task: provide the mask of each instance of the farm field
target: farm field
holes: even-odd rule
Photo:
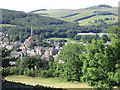
[[[52,87],[59,88],[69,88],[67,87],[72,88],[93,88],[89,86],[85,83],[73,82],[71,82],[65,81],[58,78],[49,78],[35,77],[21,76],[9,76],[5,78],[7,81],[21,82],[21,83],[33,85],[38,84],[44,86]]]

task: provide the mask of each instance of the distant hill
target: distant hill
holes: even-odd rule
[[[111,8],[113,7],[108,5],[103,4],[96,6],[92,6],[85,9],[93,9],[106,8]]]
[[[97,25],[101,23],[97,22],[99,23],[93,23],[100,20],[99,19],[103,20],[106,22],[104,23],[111,24],[117,23],[118,19],[117,16],[118,12],[117,7],[113,7],[108,5],[101,4],[103,5],[94,6],[83,9],[75,9],[77,10],[71,9],[65,10],[64,8],[63,10],[61,9],[56,10],[58,9],[39,11],[33,12],[36,14],[40,14],[40,15],[52,17],[60,19],[65,21],[72,22],[76,22],[80,25],[88,26],[91,25]],[[109,20],[106,20],[106,18],[109,18]]]
[[[80,10],[46,10],[38,11],[44,14],[45,13],[49,14],[47,15],[42,15],[31,13],[27,13],[19,11],[8,10],[6,9],[2,9],[2,22],[0,22],[1,25],[0,26],[2,26],[2,30],[3,32],[8,31],[8,33],[10,37],[9,39],[12,41],[18,41],[23,42],[30,36],[31,28],[31,27],[33,28],[34,38],[37,45],[41,45],[41,41],[45,39],[54,37],[61,38],[68,38],[73,39],[77,34],[78,33],[85,33],[92,32],[97,33],[106,32],[113,26],[118,24],[113,22],[108,24],[104,22],[114,21],[116,20],[115,16],[118,17],[114,13],[109,11],[109,12],[94,9],[96,10],[92,11],[88,10],[87,11],[84,9]],[[80,26],[82,21],[86,21],[86,22],[84,22],[81,24],[87,24],[87,20],[94,18],[94,20],[96,20],[98,16],[102,16],[100,17],[103,18],[103,16],[106,16],[105,20],[101,19],[98,19],[96,22],[96,26],[94,22],[89,22],[90,25]],[[48,16],[50,15],[56,12],[56,16]],[[110,18],[108,16],[114,16]],[[109,14],[111,14],[112,15],[107,15]],[[58,16],[59,15],[59,18],[57,18]],[[62,12],[64,11],[64,13]],[[57,14],[58,12],[59,14]],[[105,13],[106,15],[104,15]],[[96,16],[97,14],[97,17]]]
[[[8,34],[12,37],[10,38],[16,41],[19,41],[24,42],[26,38],[28,38],[30,35],[31,29],[31,25],[33,28],[36,41],[37,40],[43,40],[44,38],[57,37],[66,38],[67,36],[66,32],[70,30],[74,31],[79,30],[79,32],[81,27],[78,24],[74,23],[68,22],[54,18],[52,18],[44,16],[34,14],[30,13],[28,13],[17,11],[10,10],[4,9],[2,9],[2,22],[0,24],[2,24],[3,27],[2,28],[3,31],[8,31]]]
[[[32,13],[39,11],[44,11],[48,9],[38,9],[40,10],[36,10],[29,12]]]
[[[102,4],[102,5],[97,6],[97,7],[101,7],[112,8],[112,6]]]

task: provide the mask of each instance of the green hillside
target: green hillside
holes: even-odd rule
[[[10,36],[10,41],[17,41],[24,42],[30,35],[31,30],[31,26],[32,26],[34,35],[35,43],[36,45],[40,45],[41,41],[48,38],[52,38],[56,37],[57,38],[65,38],[74,39],[74,38],[77,34],[78,33],[87,33],[91,32],[96,33],[107,33],[108,30],[113,26],[117,25],[117,23],[115,23],[116,18],[114,16],[118,17],[117,16],[117,15],[113,13],[109,12],[94,11],[94,16],[93,13],[91,14],[88,13],[91,12],[92,9],[80,10],[84,12],[81,15],[85,16],[83,18],[82,16],[77,18],[78,15],[79,17],[79,10],[72,10],[75,12],[70,14],[71,10],[55,10],[51,10],[51,12],[53,11],[57,13],[61,12],[61,14],[64,14],[63,11],[68,13],[67,14],[66,16],[64,15],[60,16],[60,13],[59,16],[60,18],[51,17],[35,14],[31,13],[27,13],[23,12],[10,10],[2,9],[2,24],[0,21],[0,26],[2,26],[2,28],[3,32],[8,31],[8,35]],[[101,16],[101,18],[105,18],[106,20],[99,19],[97,16]],[[37,13],[38,11],[45,12],[49,10],[38,10]],[[86,15],[86,17],[84,13],[87,13],[91,16]],[[92,20],[96,20],[96,23],[92,22]],[[86,26],[80,26],[79,24],[84,25]],[[67,19],[70,21],[71,20],[71,22],[68,22]],[[108,16],[112,18],[110,18],[106,17]],[[107,15],[107,14],[111,14],[112,15]],[[102,14],[106,14],[105,16]],[[34,10],[33,12],[35,12]],[[70,19],[68,19],[69,17]],[[57,14],[56,15],[57,17]],[[76,18],[73,18],[74,17]]]
[[[78,25],[93,25],[97,24],[97,25],[101,23],[94,23],[95,21],[101,19],[106,21],[104,22],[108,24],[111,23],[116,23],[118,20],[117,16],[118,12],[117,7],[113,7],[106,5],[98,5],[100,6],[95,6],[83,9],[75,9],[77,10],[73,9],[75,10],[71,9],[67,9],[69,10],[63,9],[64,10],[60,9],[56,10],[58,9],[49,10],[45,9],[47,10],[38,10],[33,12],[33,13],[40,14],[46,16],[57,18],[65,21],[71,22],[75,22],[78,21],[76,22],[80,24]],[[109,20],[106,20],[106,18],[109,18]]]
[[[59,37],[63,38],[67,38],[67,31],[72,30],[73,32],[77,30],[79,31],[81,30],[81,26],[80,28],[76,23],[67,22],[54,18],[52,18],[44,16],[32,14],[23,12],[10,10],[4,9],[2,9],[2,23],[0,23],[0,26],[2,26],[3,33],[4,31],[8,31],[9,37],[10,35],[10,40],[13,41],[17,41],[24,42],[26,38],[28,38],[30,35],[31,30],[31,26],[32,26],[34,35],[34,38],[36,42],[40,42],[38,41],[45,39],[43,38]]]

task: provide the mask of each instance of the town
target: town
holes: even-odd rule
[[[53,40],[54,46],[56,47],[48,47],[38,46],[34,46],[33,49],[32,49],[27,46],[32,45],[30,44],[34,42],[34,36],[32,26],[31,28],[31,34],[29,38],[24,41],[24,43],[18,42],[19,41],[11,42],[9,40],[9,36],[7,31],[6,33],[0,32],[1,37],[5,38],[3,39],[5,40],[0,41],[0,47],[7,48],[9,50],[11,50],[17,47],[18,50],[13,50],[10,55],[10,57],[16,57],[14,58],[20,57],[21,61],[23,57],[27,57],[37,55],[41,55],[41,59],[48,60],[49,60],[49,56],[52,56],[54,59],[55,60],[57,56],[60,52],[62,49],[62,47],[58,45],[60,44],[59,41],[60,40]],[[65,45],[68,43],[77,43],[81,44],[86,45],[86,43],[78,42],[68,42],[64,40],[62,40],[62,44]],[[98,33],[79,33],[76,35],[95,35]],[[106,33],[102,33],[104,34],[99,34],[100,37]],[[50,40],[45,41],[50,44]],[[110,42],[106,42],[110,44],[112,43]]]

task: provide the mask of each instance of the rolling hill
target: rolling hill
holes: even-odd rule
[[[56,18],[69,22],[76,22],[80,25],[85,25],[83,26],[90,25],[96,25],[100,24],[100,20],[104,20],[106,24],[107,23],[108,24],[113,23],[117,23],[118,19],[118,9],[117,7],[113,7],[108,5],[101,5],[97,6],[94,6],[83,9],[75,9],[77,10],[73,9],[54,9],[46,10],[48,9],[40,10],[32,11],[31,13],[39,14],[45,16],[53,17]]]
[[[117,25],[116,20],[117,14],[113,12],[107,11],[106,12],[98,11],[95,8],[94,13],[92,8],[87,8],[83,10],[72,10],[68,9],[52,10],[47,10],[45,9],[33,11],[31,13],[27,13],[18,11],[3,9],[2,10],[2,22],[0,22],[0,26],[2,26],[2,31],[4,32],[8,31],[8,35],[10,36],[10,40],[13,41],[17,41],[24,42],[26,38],[30,37],[31,27],[32,25],[34,36],[35,34],[34,38],[36,43],[40,44],[40,40],[41,41],[48,38],[54,38],[52,37],[59,38],[68,38],[73,39],[77,34],[78,33],[86,33],[90,32],[97,33],[105,33],[113,26]],[[56,12],[56,17],[49,16],[44,14],[45,15],[33,14],[36,12],[44,12],[50,15],[53,13],[55,14]],[[96,20],[96,23],[93,23],[92,20]],[[99,19],[99,17],[97,16],[101,16],[103,19]],[[86,26],[79,26],[82,25],[83,24]],[[56,18],[59,16],[61,18]],[[102,7],[100,8],[104,8],[106,7]],[[66,13],[62,13],[63,11]],[[61,13],[61,14],[57,14],[57,13]],[[108,16],[110,17],[112,18],[108,18]],[[107,9],[112,9],[110,8],[109,8]],[[102,20],[104,19],[105,17],[105,20]],[[82,11],[80,12],[77,11]],[[88,20],[91,19],[90,21]],[[99,8],[98,6],[97,8]],[[86,14],[87,12],[87,16]],[[79,25],[77,24],[81,24]],[[72,12],[74,13],[71,13]],[[63,14],[65,15],[62,15]],[[106,22],[108,23],[105,23]]]

